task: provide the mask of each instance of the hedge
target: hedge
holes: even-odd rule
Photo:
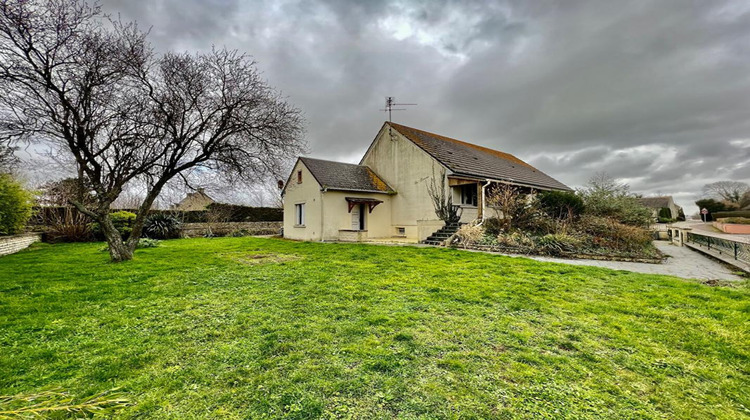
[[[279,208],[259,207],[252,207],[228,204],[214,203],[209,206],[209,210],[199,211],[149,210],[149,215],[162,213],[174,216],[184,223],[203,223],[211,220],[215,221],[236,222],[274,222],[283,220],[283,209]],[[28,224],[38,226],[52,225],[58,220],[65,220],[66,211],[72,211],[77,216],[79,212],[74,208],[60,206],[58,207],[35,207],[33,216]],[[113,213],[121,210],[136,212],[136,209],[112,209]]]
[[[723,211],[719,212],[711,213],[712,218],[715,220],[719,218],[730,218],[741,217],[750,218],[750,211]]]

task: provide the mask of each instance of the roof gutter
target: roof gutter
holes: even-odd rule
[[[550,190],[565,191],[566,189],[556,187],[544,186],[516,181],[512,179],[492,179],[492,182],[505,183],[510,185],[514,185],[522,187],[533,188],[541,190]],[[454,172],[449,176],[472,179],[479,181],[489,180],[488,179],[464,173],[458,172]],[[563,184],[567,189],[567,191],[574,191],[572,188],[568,187]]]

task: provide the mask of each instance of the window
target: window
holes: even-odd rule
[[[305,224],[304,204],[295,204],[295,226],[304,226]]]
[[[402,235],[401,236],[405,235],[405,228],[403,227],[397,227],[397,231],[398,235]]]
[[[477,184],[469,184],[460,186],[461,198],[461,205],[477,206]]]
[[[302,171],[300,170],[298,171],[297,172],[297,182],[298,184],[302,183]]]

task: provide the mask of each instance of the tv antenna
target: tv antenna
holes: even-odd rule
[[[402,106],[416,106],[416,103],[396,103],[394,97],[388,96],[390,97],[386,97],[385,108],[380,111],[387,111],[389,118],[389,122],[392,122],[392,111],[399,111],[406,110],[406,108],[396,108]]]

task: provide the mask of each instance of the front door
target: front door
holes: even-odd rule
[[[365,230],[365,217],[366,213],[364,204],[358,204],[352,208],[351,215],[352,215],[351,224],[351,230]]]

